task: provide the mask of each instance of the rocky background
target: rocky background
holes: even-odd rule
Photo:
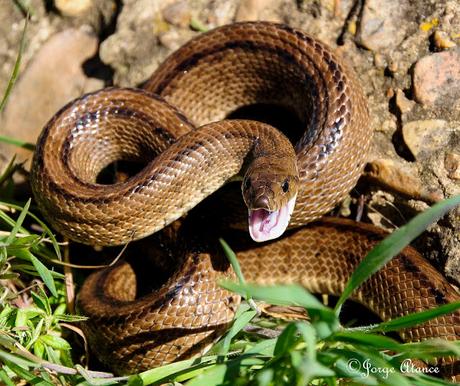
[[[108,85],[135,86],[142,84],[167,54],[201,31],[234,21],[253,20],[268,20],[287,23],[316,36],[333,47],[353,65],[360,79],[368,99],[375,135],[366,173],[352,194],[351,204],[364,203],[365,219],[388,229],[394,229],[434,202],[460,193],[460,3],[456,0],[414,0],[410,1],[380,0],[353,1],[349,0],[42,0],[1,0],[0,8],[0,90],[5,90],[18,53],[27,13],[30,13],[19,76],[0,120],[0,134],[34,143],[42,127],[54,113],[68,101],[82,94]],[[460,208],[431,228],[415,244],[454,283],[460,284]],[[0,143],[0,170],[16,152],[19,160],[29,160],[32,152]],[[346,213],[349,209],[345,204],[341,212]]]

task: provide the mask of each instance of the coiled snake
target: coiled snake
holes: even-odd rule
[[[167,58],[141,89],[107,89],[84,96],[66,106],[51,119],[39,138],[31,175],[32,187],[39,206],[51,224],[64,235],[76,241],[94,245],[119,245],[158,231],[180,217],[243,170],[243,196],[248,206],[251,237],[259,241],[275,238],[284,231],[297,198],[287,235],[278,241],[257,245],[241,235],[230,244],[236,249],[246,279],[258,283],[299,282],[314,292],[339,294],[357,263],[383,233],[373,227],[342,220],[330,220],[300,228],[299,226],[322,216],[344,198],[355,184],[364,166],[371,136],[366,102],[352,71],[324,44],[296,29],[267,22],[230,24],[198,36]],[[188,216],[178,233],[181,238],[176,267],[162,286],[143,296],[137,294],[133,266],[123,262],[108,270],[94,273],[86,281],[79,295],[81,312],[90,317],[85,329],[100,360],[121,373],[139,371],[200,352],[229,326],[240,298],[220,288],[215,280],[230,274],[230,267],[214,244],[220,228],[197,225]],[[454,289],[424,260],[409,247],[369,281],[353,296],[385,319],[459,299]],[[294,149],[283,135],[264,123],[248,120],[225,120],[233,113],[249,105],[281,106],[297,116],[303,127],[301,132],[291,134],[297,141]],[[460,316],[458,312],[404,332],[404,338],[415,340],[438,336],[453,340],[460,336]],[[117,160],[132,160],[147,163],[142,170],[125,181],[106,186],[96,182],[101,169]],[[227,202],[218,201],[218,205],[208,210],[217,218]],[[171,259],[167,240],[159,253]]]

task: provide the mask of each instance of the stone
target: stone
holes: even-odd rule
[[[158,44],[158,35],[167,32],[171,26],[163,19],[162,10],[171,1],[147,0],[125,0],[117,21],[117,31],[101,43],[99,53],[102,61],[113,68],[115,72],[113,81],[117,86],[126,87],[134,87],[145,81],[153,72],[158,65],[165,57],[169,51],[162,45]]]
[[[374,55],[374,66],[381,69],[385,68],[387,65],[387,60],[384,55],[381,54],[377,52]]]
[[[391,59],[390,60],[388,64],[388,67],[387,67],[389,71],[393,74],[394,74],[398,71],[399,67],[399,66],[398,62]]]
[[[435,31],[433,35],[433,39],[435,46],[439,49],[447,49],[452,48],[456,46],[456,43],[450,39],[447,33],[443,31],[438,30],[436,31]]]
[[[401,89],[397,89],[396,92],[396,97],[395,101],[397,106],[400,111],[401,114],[404,114],[410,112],[413,108],[415,104],[415,102],[410,100],[406,97],[404,93]]]
[[[179,33],[177,29],[172,29],[166,32],[159,35],[159,40],[162,45],[167,48],[171,51],[173,51],[177,49],[192,37],[191,32]]]
[[[54,0],[54,4],[57,10],[62,14],[66,16],[75,17],[80,16],[84,14],[92,8],[93,4],[92,0]]]
[[[392,191],[399,193],[405,196],[414,198],[430,202],[435,202],[440,201],[443,197],[442,191],[429,190],[425,187],[412,164],[406,164],[390,159],[377,159],[367,163],[364,175],[371,180],[386,187]]]
[[[31,143],[35,143],[40,132],[49,119],[64,105],[71,100],[87,92],[103,87],[103,82],[96,79],[89,80],[83,71],[82,64],[96,53],[98,42],[96,37],[82,30],[68,29],[54,35],[42,46],[16,83],[1,118],[2,134],[17,139]],[[31,158],[31,153],[22,149],[2,144],[0,150],[7,159],[17,152],[17,160],[21,161]]]
[[[260,13],[266,8],[274,1],[270,0],[247,0],[245,1],[241,1],[236,12],[235,21],[255,21],[260,20]]]
[[[460,97],[460,49],[436,53],[422,58],[418,60],[414,68],[412,80],[415,101],[430,106],[445,105],[443,106],[455,105]]]
[[[449,143],[451,134],[449,129],[448,124],[445,120],[420,120],[409,122],[403,125],[402,132],[405,143],[413,155],[417,159],[422,159],[431,153],[444,147]]]
[[[169,23],[178,27],[185,28],[189,26],[192,17],[190,8],[187,1],[183,0],[179,0],[165,7],[162,12],[163,18]]]
[[[359,44],[372,51],[378,51],[395,47],[404,39],[406,32],[406,24],[403,18],[407,6],[405,2],[401,2],[394,0],[370,0],[365,2],[360,22],[357,33],[357,40]]]
[[[445,155],[444,164],[444,166],[448,173],[448,177],[455,180],[460,180],[460,154],[458,153],[450,152]]]

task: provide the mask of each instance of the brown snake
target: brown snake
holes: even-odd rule
[[[330,220],[301,228],[297,227],[322,216],[344,198],[355,184],[364,167],[371,136],[366,103],[352,71],[324,44],[296,29],[266,22],[235,24],[218,28],[193,39],[165,60],[141,90],[111,88],[83,96],[65,107],[52,118],[39,138],[31,175],[32,187],[39,206],[51,224],[63,234],[76,241],[94,245],[119,245],[156,232],[180,217],[244,169],[248,169],[243,185],[244,198],[251,209],[250,221],[262,216],[262,224],[279,206],[287,206],[298,183],[297,202],[290,222],[292,229],[281,240],[260,245],[240,236],[232,242],[232,234],[225,236],[236,251],[247,280],[259,283],[299,282],[313,292],[339,294],[357,263],[383,234],[377,228],[348,221]],[[82,313],[90,317],[85,329],[98,358],[119,373],[138,371],[199,353],[229,326],[240,299],[216,285],[216,279],[232,274],[229,265],[213,241],[221,234],[217,229],[200,228],[187,218],[178,233],[181,239],[177,266],[165,284],[146,295],[137,294],[133,267],[127,263],[90,275],[80,292],[79,303]],[[460,299],[454,289],[412,248],[407,249],[361,287],[353,297],[386,319]],[[256,104],[281,106],[296,115],[302,124],[303,131],[296,134],[295,156],[284,136],[258,121],[222,120],[242,107]],[[403,332],[403,339],[418,340],[437,336],[454,341],[460,337],[460,313],[456,312]],[[123,182],[107,185],[95,183],[100,170],[115,160],[132,160],[148,163],[140,172]],[[247,165],[257,157],[262,173]],[[169,240],[158,252],[169,258]],[[296,157],[296,163],[289,165],[288,157]],[[266,221],[282,222],[280,216]]]

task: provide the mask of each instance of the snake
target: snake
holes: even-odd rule
[[[366,98],[351,66],[327,45],[296,28],[271,22],[240,22],[219,27],[195,37],[171,54],[140,88],[108,88],[84,95],[66,105],[52,117],[38,138],[31,170],[31,185],[38,206],[49,223],[63,235],[75,241],[94,246],[113,246],[153,239],[149,247],[134,247],[137,257],[89,275],[79,293],[79,310],[89,318],[83,328],[98,359],[119,374],[137,372],[202,353],[229,328],[241,298],[217,285],[221,278],[233,277],[232,269],[216,241],[227,228],[249,228],[249,232],[230,229],[224,236],[235,250],[246,280],[259,284],[300,283],[312,292],[339,295],[360,259],[385,235],[383,231],[371,225],[330,218],[319,219],[341,202],[355,185],[365,166],[372,134]],[[415,250],[409,246],[351,295],[385,320],[459,300],[456,290]],[[404,340],[418,341],[434,337],[457,341],[460,335],[460,311],[400,332]],[[142,168],[126,179],[108,184],[99,182],[100,171],[119,160],[141,163]],[[260,106],[278,116],[282,110],[296,119],[286,121],[286,136],[266,122],[245,117],[245,109]],[[148,279],[147,292],[141,291],[140,276]],[[244,199],[229,199],[240,189]],[[149,269],[149,260],[155,261],[156,268]]]

